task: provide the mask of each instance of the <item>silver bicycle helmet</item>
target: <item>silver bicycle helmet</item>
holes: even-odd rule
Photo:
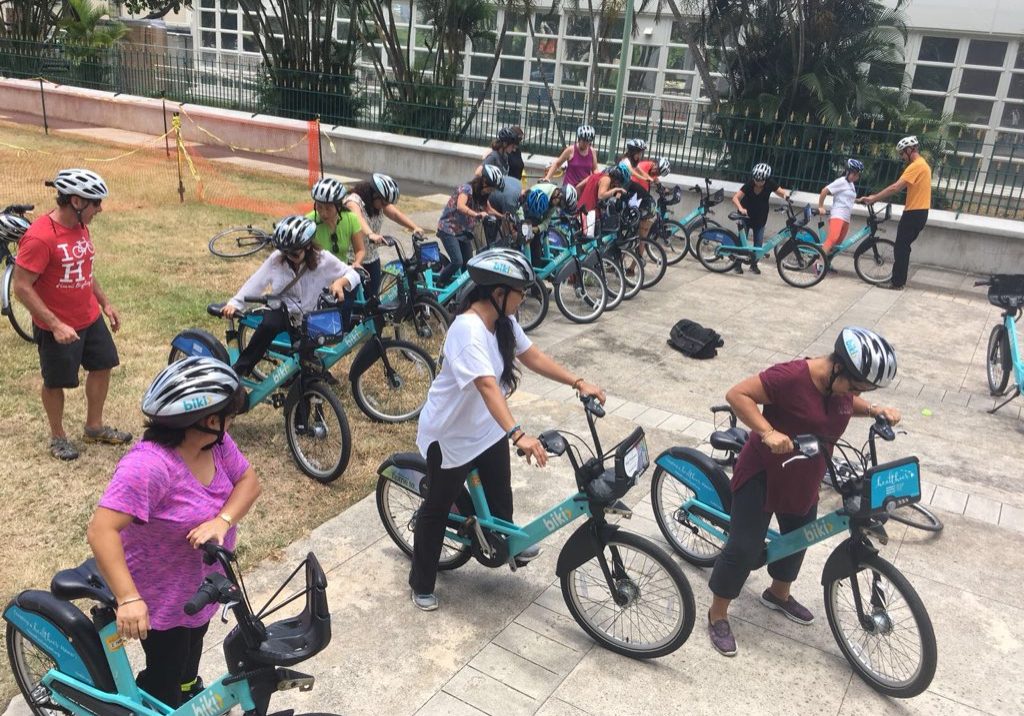
[[[633,150],[646,151],[648,147],[647,143],[645,140],[638,138],[635,138],[627,140],[626,145],[627,150]]]
[[[656,165],[659,176],[663,176],[668,175],[671,171],[671,165],[670,161],[666,158],[663,157],[658,159]]]
[[[887,387],[897,375],[897,362],[895,350],[887,340],[873,331],[857,327],[845,327],[836,339],[834,349],[844,370],[856,381],[870,384],[879,388]]]
[[[752,179],[759,181],[765,181],[771,177],[772,173],[772,169],[770,165],[766,163],[758,163],[752,168],[751,175]]]
[[[562,202],[565,212],[573,214],[577,213],[578,209],[578,194],[576,189],[571,185],[566,185],[562,191],[563,193]]]
[[[467,268],[473,283],[479,286],[504,286],[523,291],[532,284],[536,278],[534,270],[524,255],[511,249],[494,248],[483,251],[471,258],[467,264]]]
[[[66,169],[58,172],[54,180],[45,182],[45,186],[55,187],[59,193],[68,196],[77,196],[89,200],[104,200],[108,195],[108,189],[102,178],[95,172],[85,169]]]
[[[0,240],[12,243],[18,243],[30,225],[27,219],[21,216],[14,214],[0,214]]]
[[[387,204],[397,204],[400,194],[399,188],[396,182],[388,175],[377,173],[372,174],[372,183],[376,191]]]
[[[348,192],[343,183],[336,179],[328,177],[325,177],[318,180],[313,186],[311,190],[311,195],[313,200],[320,203],[337,205],[341,203],[343,199]]]
[[[847,171],[862,172],[864,169],[864,165],[861,161],[854,158],[849,158],[846,165]]]
[[[492,165],[485,165],[482,172],[482,176],[484,180],[484,185],[488,187],[492,187],[499,191],[503,190],[505,186],[505,174],[500,168]]]
[[[593,142],[596,136],[595,130],[591,125],[584,124],[577,128],[577,139],[580,141],[584,141]]]
[[[308,246],[312,243],[316,229],[315,222],[301,215],[292,215],[282,219],[276,224],[272,237],[272,241],[275,247],[283,253],[288,253]]]
[[[919,146],[919,141],[917,137],[913,135],[902,138],[898,141],[896,147],[897,151],[901,152],[906,149]]]
[[[142,402],[142,412],[154,424],[170,428],[186,428],[194,425],[205,417],[221,413],[234,402],[241,383],[233,368],[215,358],[190,356],[170,364],[157,375],[144,395]]]

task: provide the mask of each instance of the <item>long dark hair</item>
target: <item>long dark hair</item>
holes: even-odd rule
[[[485,180],[482,174],[473,178],[469,183],[472,193],[472,198],[475,204],[480,207],[485,206],[488,199],[486,195],[482,194],[485,187]]]
[[[499,305],[494,297],[494,290],[500,286],[475,286],[464,294],[460,301],[457,312],[460,314],[468,312],[475,301],[490,300],[497,308],[499,315],[496,324],[496,336],[503,363],[503,367],[499,383],[509,394],[514,393],[520,383],[521,373],[516,360],[516,337],[511,319],[502,312],[503,306]]]
[[[318,266],[320,257],[321,247],[314,243],[312,243],[306,247],[306,251],[302,262],[305,266],[307,270],[312,271]],[[282,253],[280,257],[281,262],[291,267],[291,263],[285,253]]]
[[[382,209],[375,208],[374,199],[379,197],[374,186],[368,181],[361,181],[354,184],[350,189],[349,194],[356,194],[362,199],[367,217],[376,216],[382,214]]]

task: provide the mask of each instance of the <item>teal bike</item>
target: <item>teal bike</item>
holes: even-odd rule
[[[362,412],[377,422],[399,422],[413,420],[419,415],[436,372],[435,362],[422,348],[412,343],[382,337],[386,310],[375,300],[365,302],[365,318],[349,331],[344,330],[340,307],[326,291],[317,310],[303,315],[300,325],[276,337],[265,357],[249,377],[243,379],[250,408],[265,402],[284,411],[285,435],[298,467],[308,476],[324,484],[338,478],[347,467],[351,451],[351,434],[344,408],[331,386],[330,368],[361,345],[350,366],[348,376],[354,400]],[[226,346],[205,330],[194,328],[180,332],[172,339],[168,363],[191,355],[210,356],[233,365],[250,334],[261,322],[260,312],[252,311],[227,319]],[[281,301],[275,296],[246,297],[246,301],[278,308]],[[220,318],[224,303],[208,305],[208,314]]]
[[[607,453],[602,450],[594,421],[605,413],[597,399],[584,398],[583,403],[593,442],[593,449],[572,432],[549,430],[538,437],[550,455],[567,455],[574,471],[578,490],[570,497],[522,527],[491,515],[478,471],[470,471],[466,488],[451,509],[439,570],[454,570],[474,558],[484,566],[517,568],[516,555],[581,517],[584,523],[568,538],[558,557],[556,569],[565,603],[576,622],[602,646],[622,655],[643,659],[669,655],[685,642],[694,626],[695,608],[692,590],[680,567],[658,546],[607,521],[608,514],[630,517],[630,511],[620,500],[650,465],[643,428],[638,428]],[[387,532],[404,554],[411,556],[418,510],[429,489],[426,461],[417,453],[396,453],[380,464],[376,495],[378,511]],[[591,454],[588,458],[580,451],[581,444]],[[579,445],[570,444],[568,437],[574,437]]]
[[[691,239],[693,232],[706,226],[721,227],[715,220],[705,218],[713,212],[712,207],[722,202],[724,197],[724,189],[720,188],[712,195],[711,190],[711,178],[705,178],[705,188],[696,185],[689,190],[701,196],[697,206],[681,219],[675,220],[672,216],[670,208],[681,201],[683,188],[677,185],[672,190],[668,190],[659,183],[651,185],[658,194],[657,203],[658,209],[651,235],[655,237],[665,252],[668,266],[678,264],[689,253],[695,255]]]
[[[827,621],[841,652],[861,679],[880,693],[901,698],[914,697],[929,688],[937,665],[937,648],[933,627],[923,602],[901,571],[880,556],[872,541],[889,542],[884,525],[893,511],[921,500],[920,471],[916,456],[878,464],[876,440],[895,441],[895,431],[881,416],[870,426],[867,444],[859,450],[845,441],[831,442],[809,434],[794,437],[794,460],[816,457],[831,446],[843,459],[825,459],[829,482],[841,496],[841,507],[796,530],[783,534],[769,530],[761,564],[772,563],[846,531],[850,536],[836,546],[826,561],[821,577]],[[667,541],[682,558],[698,567],[712,567],[728,538],[732,497],[729,480],[721,464],[698,450],[674,446],[658,456],[650,494],[656,521]]]
[[[991,395],[1001,397],[1006,395],[1010,377],[1014,376],[1015,384],[1008,398],[988,411],[992,414],[1019,396],[1024,385],[1024,359],[1020,351],[1016,325],[1024,311],[1024,274],[997,274],[974,284],[988,286],[988,301],[1003,310],[1002,322],[992,328],[988,343],[986,358],[988,384]]]
[[[730,212],[729,219],[737,223],[738,233],[718,227],[703,227],[694,248],[698,260],[709,271],[723,273],[733,270],[743,264],[750,264],[762,260],[775,250],[777,271],[786,284],[799,288],[809,288],[821,282],[826,274],[827,260],[814,233],[805,228],[813,213],[809,205],[798,211],[787,197],[786,205],[775,210],[787,213],[786,226],[776,234],[766,239],[761,247],[754,246],[749,239],[749,230],[746,216],[738,212]]]
[[[829,268],[836,257],[853,249],[854,268],[858,276],[867,283],[874,285],[880,285],[891,281],[894,264],[895,245],[893,241],[878,236],[882,231],[879,227],[891,218],[891,204],[887,204],[881,216],[876,212],[873,205],[866,205],[868,213],[865,226],[845,239],[831,250],[826,256]],[[816,241],[823,246],[827,236],[826,225],[823,218],[819,218]]]
[[[214,716],[240,706],[245,716],[268,716],[272,694],[289,689],[312,690],[315,678],[290,668],[320,653],[331,641],[331,619],[326,595],[327,579],[313,552],[309,554],[263,608],[254,613],[232,553],[209,542],[202,549],[205,563],[219,565],[224,574],[215,572],[206,578],[182,609],[191,616],[210,604],[223,604],[222,621],[226,622],[229,610],[237,622],[224,641],[223,648],[228,671],[180,707],[173,709],[137,687],[123,639],[117,635],[115,598],[103,580],[93,558],[74,569],[62,570],[53,577],[49,591],[27,590],[15,596],[5,609],[7,656],[17,684],[33,716]],[[265,625],[263,619],[292,601],[305,597],[305,605],[300,615]],[[306,587],[277,606],[270,605],[300,570],[304,572]],[[72,602],[79,599],[93,601],[90,619]]]

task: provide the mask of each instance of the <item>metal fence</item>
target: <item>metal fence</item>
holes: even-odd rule
[[[600,154],[607,157],[613,121],[613,94],[545,84],[540,76],[527,83],[464,79],[454,87],[380,79],[370,68],[351,76],[269,69],[256,57],[216,55],[154,46],[123,44],[104,50],[0,38],[0,74],[10,77],[43,78],[56,83],[300,119],[320,117],[322,124],[357,127],[476,144],[488,144],[501,126],[520,125],[526,133],[525,152],[557,155],[575,136],[575,128],[586,120],[596,127]],[[687,100],[626,91],[621,136],[647,138],[653,155],[669,157],[676,172],[741,181],[755,162],[769,162],[784,187],[816,192],[840,173],[848,156],[860,157],[868,165],[860,186],[875,192],[898,178],[901,167],[892,150],[896,140],[907,133],[920,133],[933,171],[933,206],[958,212],[1024,218],[1024,138],[1001,136],[996,144],[985,143],[985,131],[952,125],[907,127],[867,122],[850,126],[824,126],[807,117],[733,116]]]

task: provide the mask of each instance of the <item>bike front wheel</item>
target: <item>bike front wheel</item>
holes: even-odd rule
[[[423,501],[419,495],[408,490],[385,477],[380,476],[376,488],[376,501],[378,513],[387,533],[404,554],[412,558],[416,520]],[[465,564],[473,556],[468,546],[446,536],[442,548],[438,569],[442,571],[455,569]]]
[[[12,263],[7,266],[3,279],[4,294],[3,299],[3,304],[12,327],[21,338],[29,342],[34,342],[32,315],[25,305],[14,296],[13,284],[14,264],[12,259]]]
[[[668,266],[666,251],[660,243],[648,240],[644,242],[644,276],[643,289],[650,288],[658,284],[664,276]]]
[[[689,519],[689,515],[682,507],[686,502],[696,499],[696,494],[692,489],[659,466],[652,477],[651,496],[652,506],[656,521],[662,534],[674,550],[689,563],[702,568],[712,567],[724,547],[724,541],[700,528]]]
[[[674,265],[680,262],[691,250],[689,236],[684,226],[677,221],[667,220],[660,223],[658,230],[658,239],[665,252],[667,265]]]
[[[928,509],[918,503],[910,503],[887,513],[888,517],[893,520],[924,531],[936,533],[941,532],[944,526],[940,519]]]
[[[605,310],[608,311],[612,310],[622,303],[626,287],[625,278],[621,266],[610,258],[602,257],[602,265],[607,295]]]
[[[549,299],[547,287],[536,279],[526,290],[522,301],[516,314],[517,319],[524,332],[530,332],[541,324],[546,316],[549,309]]]
[[[6,635],[7,654],[16,683],[30,711],[33,716],[58,716],[67,712],[50,701],[48,689],[40,683],[42,679],[51,669],[56,669],[57,665],[51,657],[23,635],[16,627],[8,624]]]
[[[285,406],[285,429],[287,441],[297,465],[307,475],[320,483],[329,483],[338,478],[346,469],[350,458],[351,440],[349,424],[340,400],[322,381],[310,383],[294,403]]]
[[[217,257],[229,259],[242,257],[254,254],[271,245],[271,235],[259,228],[250,225],[242,227],[231,227],[216,234],[209,240],[208,247],[210,252]]]
[[[583,629],[602,646],[621,655],[639,659],[657,658],[672,653],[686,641],[692,630],[695,618],[695,602],[690,584],[680,568],[666,553],[647,539],[628,532],[616,531],[603,548],[602,554],[614,587],[613,593],[597,556],[561,576],[561,586],[564,600],[572,616]]]
[[[937,648],[932,624],[921,599],[905,577],[892,565],[877,555],[861,556],[853,575],[834,580],[824,585],[825,610],[832,633],[840,649],[857,674],[876,691],[892,697],[907,698],[919,695],[931,684],[937,661]],[[854,588],[860,593],[861,611],[856,606]]]
[[[620,261],[625,282],[625,286],[623,298],[628,301],[638,295],[643,286],[645,278],[645,269],[643,263],[635,252],[630,249],[622,249],[620,252]]]
[[[555,284],[554,295],[556,304],[564,316],[574,323],[587,324],[597,320],[606,308],[607,292],[604,282],[598,272],[586,266],[582,266],[562,281]]]
[[[353,397],[359,409],[371,419],[379,422],[396,423],[416,419],[426,401],[428,392],[435,375],[434,362],[420,346],[404,341],[383,340],[381,355],[367,369],[351,380]]]
[[[856,252],[854,262],[855,271],[861,279],[870,284],[877,285],[890,282],[892,278],[895,258],[895,242],[885,239],[874,238],[868,241]]]
[[[825,278],[827,271],[827,260],[824,253],[817,245],[794,240],[790,251],[780,258],[776,264],[779,275],[787,284],[797,288],[808,288],[818,284]]]
[[[411,342],[423,348],[435,362],[439,362],[447,332],[452,320],[450,315],[433,296],[418,296],[413,304],[399,322],[395,324],[395,339]]]
[[[988,342],[986,366],[987,370],[987,378],[990,394],[994,396],[1001,396],[1005,394],[1009,382],[1011,367],[1011,358],[1008,334],[1004,325],[998,324],[993,327]]]

